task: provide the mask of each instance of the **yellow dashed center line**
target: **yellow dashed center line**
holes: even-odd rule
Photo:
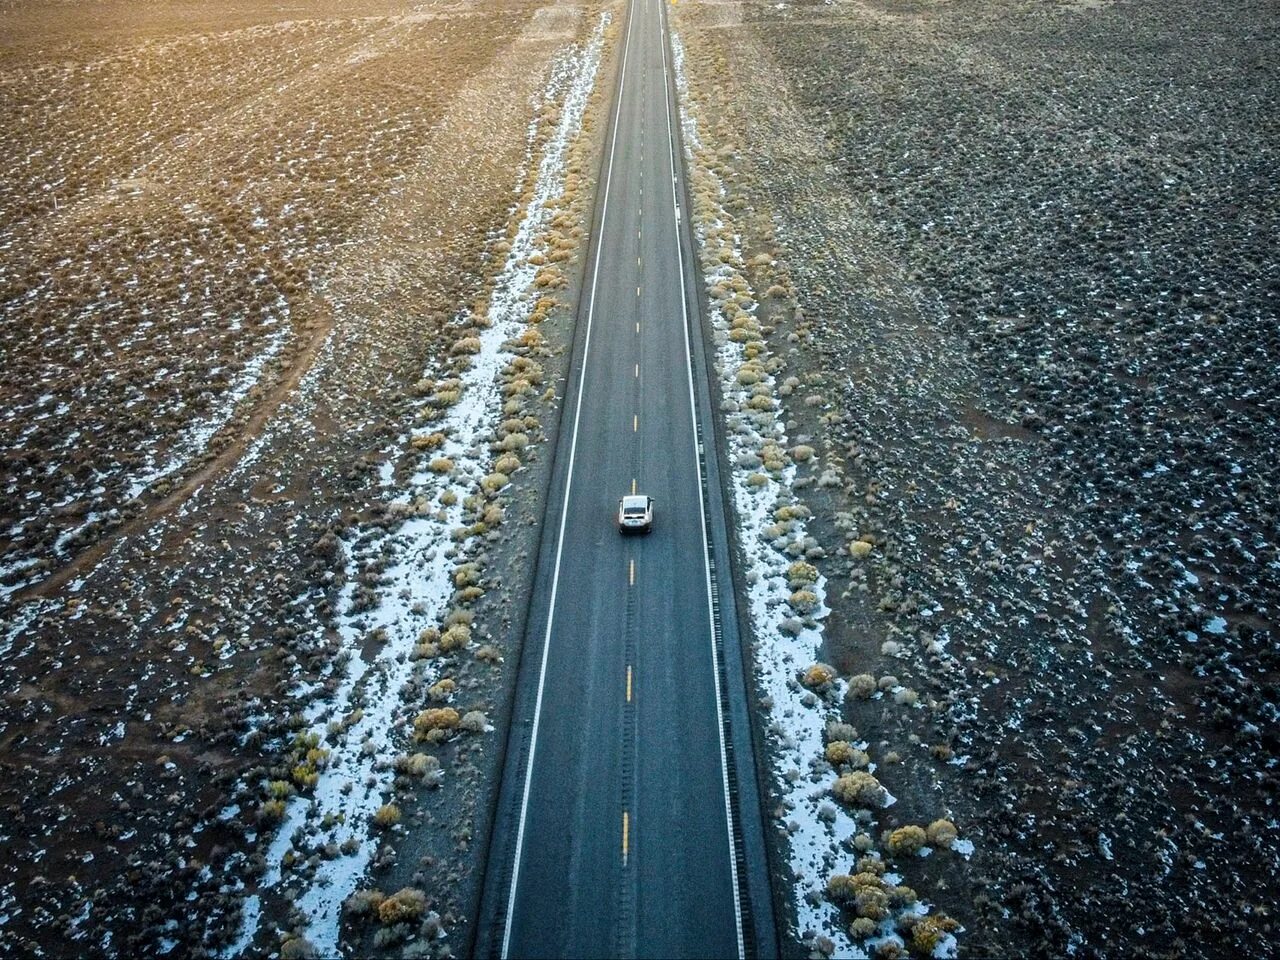
[[[634,559],[629,560],[629,584],[634,586],[635,580],[635,566]]]
[[[637,484],[636,479],[633,479],[631,490],[632,495],[636,495]]]
[[[629,829],[630,825],[629,812],[624,809],[622,820],[622,857],[623,865],[626,866],[629,854]]]
[[[627,668],[626,691],[626,699],[628,703],[632,703],[632,668],[629,664]]]

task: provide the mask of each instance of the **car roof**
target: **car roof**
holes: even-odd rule
[[[624,508],[633,507],[646,507],[649,499],[646,495],[627,495],[622,498],[622,504]]]

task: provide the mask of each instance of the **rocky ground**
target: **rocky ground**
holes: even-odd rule
[[[208,7],[118,1],[6,5],[0,66],[0,357],[0,832],[6,869],[0,883],[0,954],[207,953],[235,944],[305,956],[308,882],[359,861],[372,870],[342,917],[349,942],[423,955],[465,951],[479,860],[469,844],[486,826],[515,637],[544,466],[537,445],[549,430],[589,192],[596,94],[562,122],[581,83],[588,41],[607,43],[599,7],[501,0],[476,3],[321,2],[287,9],[248,0]],[[430,533],[427,563],[446,585],[398,581],[406,553]],[[491,412],[467,394],[467,371],[500,361]],[[329,768],[365,762],[357,789],[326,799]],[[533,278],[529,289],[499,303],[503,271]],[[500,321],[525,331],[507,344],[490,343]],[[242,900],[272,880],[254,917]],[[547,191],[540,165],[557,149]],[[371,795],[385,805],[356,820]],[[391,727],[368,730],[386,706]]]
[[[722,182],[746,280],[736,298],[754,318],[742,326],[781,361],[767,371],[784,420],[812,544],[802,547],[825,580],[822,659],[834,669],[796,675],[850,726],[836,730],[810,772],[817,782],[868,764],[848,741],[856,735],[895,804],[858,813],[865,833],[834,842],[822,876],[797,876],[801,897],[832,904],[826,928],[795,927],[796,903],[784,893],[793,950],[843,953],[933,949],[940,938],[912,936],[919,923],[863,890],[882,856],[922,900],[958,919],[961,954],[1214,956],[1255,950],[1274,936],[1277,666],[1280,338],[1275,237],[1280,234],[1276,9],[1264,4],[978,2],[682,3],[672,9],[700,122],[702,168]],[[947,817],[974,846],[973,857],[919,856],[903,828]],[[783,771],[775,766],[780,870],[799,831]],[[831,787],[839,807],[859,805],[849,790]],[[776,716],[769,742],[786,748]]]

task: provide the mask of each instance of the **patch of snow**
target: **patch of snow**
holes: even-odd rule
[[[452,539],[453,530],[467,526],[464,503],[492,466],[487,443],[502,415],[499,376],[514,356],[505,345],[520,332],[532,308],[526,295],[539,268],[529,262],[552,200],[563,191],[566,151],[579,131],[601,59],[605,29],[611,17],[605,13],[585,46],[564,52],[554,66],[547,96],[564,92],[559,119],[543,151],[530,199],[494,288],[489,310],[490,325],[479,333],[481,347],[462,376],[461,398],[450,408],[438,427],[447,438],[439,453],[455,462],[451,475],[439,475],[425,468],[413,474],[394,504],[440,503],[440,509],[411,515],[397,528],[359,546],[345,544],[349,553],[383,552],[391,559],[378,584],[376,605],[366,610],[353,610],[354,577],[342,590],[338,603],[337,629],[347,656],[335,693],[304,711],[309,729],[330,752],[311,796],[292,797],[266,857],[267,868],[256,893],[245,898],[239,935],[223,956],[236,956],[248,950],[258,932],[262,915],[262,894],[292,880],[285,872],[284,856],[333,843],[354,852],[322,861],[300,885],[292,902],[306,918],[305,934],[322,956],[338,956],[342,903],[356,890],[377,850],[379,838],[371,832],[371,821],[393,779],[396,741],[416,711],[402,693],[418,666],[409,656],[423,628],[442,619],[454,591],[452,573],[463,557]],[[360,652],[364,639],[376,628],[386,632],[370,661]],[[446,507],[441,496],[452,491],[455,503]],[[331,729],[329,721],[358,716]],[[532,145],[537,124],[529,128]]]
[[[774,511],[793,502],[790,492],[797,468],[788,461],[780,474],[757,486],[748,481],[754,470],[734,468],[730,479],[740,542],[744,556],[744,581],[748,586],[748,606],[756,644],[756,678],[761,694],[771,702],[772,778],[786,812],[789,864],[796,881],[791,898],[800,931],[821,931],[835,942],[837,957],[861,954],[843,932],[838,910],[825,896],[826,880],[836,869],[832,854],[859,829],[847,811],[829,801],[836,773],[830,768],[815,770],[811,762],[823,753],[826,720],[839,718],[839,710],[829,703],[812,709],[802,702],[807,691],[796,683],[796,676],[818,660],[822,642],[821,622],[829,612],[825,602],[825,576],[809,587],[817,598],[816,607],[799,629],[781,630],[782,622],[793,617],[786,571],[793,559],[776,547],[765,529],[775,524]],[[723,397],[737,406],[740,413],[728,414],[728,462],[753,464],[765,440],[772,440],[785,451],[787,436],[777,410],[748,412],[752,389],[739,384],[736,375],[746,358],[743,346],[727,337],[728,322],[713,300],[709,318],[717,334],[717,359]],[[672,41],[685,142],[690,154],[699,143],[697,121],[686,108],[688,97],[682,43],[673,30]],[[708,287],[745,269],[736,241],[727,264],[706,273]],[[803,517],[784,521],[786,540],[804,539],[805,528]],[[694,223],[701,244],[707,241],[708,224]],[[776,397],[771,374],[760,379]],[[754,314],[754,303],[744,308]]]
[[[754,395],[778,397],[774,376],[761,364],[753,368],[752,384],[739,384],[738,373],[748,359],[744,345],[730,338],[730,326],[713,293],[708,311],[716,345],[715,366],[720,378],[728,462],[735,465],[729,476],[739,543],[744,557],[743,581],[747,586],[747,602],[755,643],[755,675],[760,694],[770,705],[768,731],[772,783],[785,811],[788,863],[795,880],[789,899],[795,912],[798,936],[819,932],[834,944],[833,957],[866,957],[866,953],[848,937],[839,909],[825,896],[828,877],[847,868],[849,857],[840,853],[861,827],[845,808],[831,801],[836,772],[822,761],[826,722],[842,720],[839,706],[847,685],[839,680],[817,700],[796,678],[821,658],[823,621],[830,612],[826,604],[826,578],[820,574],[808,588],[817,600],[805,616],[791,607],[788,567],[806,555],[807,511],[777,513],[799,503],[794,493],[798,466],[787,456],[780,471],[758,466],[765,446],[789,449],[783,411],[777,404],[766,410],[749,406]],[[739,236],[727,247],[721,244],[729,215],[721,208],[718,218],[693,224],[701,246],[716,245],[719,259],[704,271],[707,290],[746,273]],[[687,161],[696,165],[695,150],[701,147],[697,118],[689,107],[685,54],[678,34],[672,30],[673,59]],[[954,937],[947,937],[936,956],[954,957],[957,947]],[[902,945],[889,923],[868,946],[891,939]],[[739,301],[742,311],[755,316],[757,303]],[[726,189],[708,172],[721,200]],[[923,915],[929,908],[918,902],[911,907]],[[886,790],[885,807],[897,802]],[[755,357],[762,364],[769,359],[766,354]]]
[[[1112,861],[1114,858],[1111,847],[1111,839],[1104,833],[1099,832],[1097,839],[1097,844],[1099,851],[1105,860]]]
[[[179,471],[195,456],[205,449],[208,443],[230,420],[240,403],[258,383],[266,366],[280,354],[288,339],[288,323],[278,323],[268,337],[263,348],[247,362],[244,368],[220,398],[218,406],[206,417],[189,425],[171,446],[167,459],[159,464],[154,453],[149,457],[149,463],[131,479],[125,495],[126,501],[135,499],[158,481]],[[287,303],[281,300],[277,307],[287,312]]]
[[[13,648],[15,640],[24,633],[27,629],[41,613],[52,609],[56,606],[53,602],[44,600],[34,600],[20,606],[15,613],[6,612],[7,624],[4,628],[4,632],[0,637],[0,658],[6,657]]]

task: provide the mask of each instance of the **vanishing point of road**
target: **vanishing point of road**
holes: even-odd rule
[[[773,954],[777,950],[747,709],[747,692],[734,602],[691,236],[683,216],[685,185],[663,0],[631,0],[623,27],[621,61],[599,180],[600,190],[522,658],[476,940],[477,957],[743,957]],[[657,499],[654,533],[624,539],[614,524],[618,498],[635,490]]]

